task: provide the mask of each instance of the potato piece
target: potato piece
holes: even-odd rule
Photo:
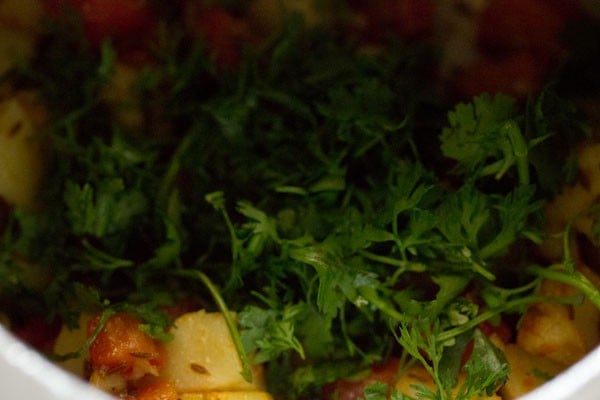
[[[7,329],[10,329],[10,320],[6,314],[2,313],[0,313],[0,325],[1,325]]]
[[[558,233],[563,232],[566,226],[572,221],[574,222],[573,228],[577,231],[589,236],[592,231],[594,222],[590,215],[580,215],[580,213],[592,206],[595,200],[596,196],[585,188],[580,182],[574,185],[563,188],[562,192],[551,201],[545,208],[546,222],[545,231],[552,233]],[[550,260],[560,260],[562,256],[563,248],[561,237],[548,237],[540,244],[539,249],[541,255]]]
[[[172,331],[173,340],[167,343],[165,347],[168,355],[168,360],[162,375],[173,381],[179,393],[196,392],[229,391],[247,391],[262,390],[264,386],[264,379],[261,366],[256,366],[253,370],[253,379],[252,383],[247,382],[241,375],[242,366],[236,348],[228,330],[224,316],[220,313],[208,313],[203,310],[197,312],[185,314],[175,321],[175,327]]]
[[[527,352],[553,360],[566,366],[574,363],[584,356],[589,350],[584,335],[579,330],[573,318],[573,310],[570,306],[556,303],[541,303],[532,305],[526,312],[522,319],[517,332],[517,344]],[[541,294],[557,297],[573,295],[577,293],[576,289],[562,283],[553,281],[544,281],[540,290]]]
[[[118,397],[127,393],[127,382],[126,378],[119,374],[103,374],[99,372],[95,371],[91,375],[89,380],[90,384],[100,390]]]
[[[530,354],[515,344],[505,344],[500,346],[506,358],[510,368],[510,372],[508,380],[499,392],[504,400],[508,400],[515,399],[531,391],[544,383],[562,371],[565,367],[560,364],[546,358]]]
[[[0,74],[6,73],[9,69],[31,57],[33,54],[34,47],[30,35],[27,34],[20,31],[0,27]]]
[[[272,396],[268,393],[263,391],[223,391],[219,392],[211,392],[189,393],[180,394],[180,400],[272,400]]]
[[[80,349],[87,339],[86,327],[90,317],[86,315],[82,315],[79,321],[79,327],[75,329],[70,329],[65,326],[63,326],[56,340],[53,351],[57,354],[65,354],[77,351]],[[86,359],[90,357],[86,351],[79,357],[56,363],[66,370],[82,378],[85,378],[85,369]]]
[[[43,4],[41,0],[2,0],[0,3],[0,20],[4,23],[1,25],[26,30],[36,30],[39,26],[39,21],[44,12]]]
[[[577,304],[572,306],[573,312],[573,322],[584,339],[585,344],[588,352],[597,346],[600,342],[600,311],[587,297],[582,304]],[[588,278],[593,285],[600,289],[600,277],[588,267],[582,264],[577,266],[577,268],[582,274]]]
[[[435,385],[431,376],[422,366],[418,365],[410,368],[402,374],[396,383],[395,388],[405,395],[407,395],[413,398],[418,398],[417,395],[418,392],[413,385],[422,384],[433,390],[435,389]],[[494,395],[490,396],[476,397],[469,400],[501,400],[500,396]],[[459,376],[458,388],[464,380],[464,376]],[[454,390],[456,395],[458,389]]]
[[[600,143],[590,143],[586,142],[579,148],[578,155],[578,165],[581,172],[584,176],[582,180],[587,189],[592,195],[596,195],[600,194]]]
[[[8,203],[25,208],[34,208],[37,201],[36,197],[40,184],[45,165],[44,160],[45,143],[37,134],[37,124],[35,112],[21,99],[14,98],[0,102],[0,194]]]
[[[545,210],[546,220],[546,231],[552,233],[560,233],[571,223],[575,232],[581,233],[592,239],[595,220],[595,214],[585,213],[597,202],[600,195],[600,143],[594,142],[585,142],[578,148],[578,168],[581,173],[579,181],[571,186],[564,187],[561,193],[548,203]],[[545,240],[539,248],[542,255],[550,260],[560,260],[562,256],[562,237],[553,237]]]
[[[32,56],[40,25],[39,21],[43,14],[43,6],[41,0],[0,0],[0,74],[5,72],[19,62]]]

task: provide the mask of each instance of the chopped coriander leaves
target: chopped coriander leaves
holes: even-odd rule
[[[533,246],[544,236],[540,219],[544,197],[558,190],[572,174],[544,166],[543,150],[550,143],[572,142],[560,135],[581,130],[569,105],[553,95],[550,87],[524,110],[512,97],[484,94],[461,104],[436,104],[444,113],[421,114],[433,91],[423,65],[430,61],[430,51],[411,51],[395,43],[381,53],[366,54],[330,32],[307,30],[299,22],[288,25],[270,46],[247,56],[240,70],[218,74],[200,43],[186,47],[176,36],[166,37],[154,63],[142,69],[135,86],[145,99],[138,104],[147,121],[134,132],[120,123],[100,89],[113,75],[119,57],[107,42],[96,55],[68,36],[48,35],[41,54],[58,63],[58,54],[73,46],[78,50],[65,70],[36,61],[21,78],[40,91],[50,107],[54,159],[43,196],[46,208],[38,212],[13,210],[0,247],[0,299],[22,297],[73,327],[81,312],[129,312],[143,320],[142,330],[161,340],[169,340],[166,309],[190,298],[200,306],[224,312],[242,361],[245,377],[249,377],[249,354],[267,365],[272,390],[296,399],[314,397],[323,385],[346,378],[391,355],[422,364],[435,382],[435,388],[419,386],[419,398],[460,400],[494,392],[507,377],[507,363],[497,349],[477,327],[547,298],[535,294],[541,277],[573,284],[600,307],[598,291],[584,278],[568,268],[543,269],[529,258],[520,257],[512,286],[502,287],[498,279],[514,246]],[[34,286],[19,262],[42,266],[50,272]],[[365,400],[387,399],[388,387],[375,383],[364,391]],[[440,141],[439,153],[420,145],[426,136]],[[461,366],[467,344],[473,343],[473,355]],[[398,400],[410,398],[392,389],[389,397]],[[574,157],[570,145],[560,160]]]

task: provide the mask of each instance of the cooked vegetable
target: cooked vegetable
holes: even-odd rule
[[[169,357],[164,372],[164,376],[174,382],[175,387],[179,393],[200,392],[237,391],[256,391],[264,389],[264,379],[260,368],[254,368],[251,382],[247,381],[240,373],[242,366],[234,343],[229,334],[226,322],[221,313],[207,313],[203,310],[183,315],[174,321],[173,339],[164,346]]]
[[[457,99],[456,83],[440,86],[436,43],[430,36],[434,21],[431,1],[388,1],[398,13],[389,17],[368,2],[324,2],[323,18],[304,23],[303,13],[285,13],[262,30],[257,9],[273,10],[265,1],[254,8],[245,2],[176,2],[157,9],[152,2],[125,2],[92,18],[87,12],[102,2],[69,0],[50,18],[34,60],[6,74],[7,93],[33,89],[45,103],[50,117],[40,130],[52,137],[52,160],[38,192],[41,210],[12,207],[1,240],[0,297],[14,326],[38,313],[76,330],[82,315],[96,315],[81,346],[53,358],[90,357],[92,384],[122,396],[197,399],[337,398],[462,400],[507,397],[543,382],[522,383],[525,368],[567,356],[572,363],[597,343],[598,335],[582,329],[573,317],[581,304],[596,315],[600,305],[596,266],[582,259],[576,221],[551,219],[553,230],[545,230],[544,210],[565,187],[578,181],[577,142],[594,140],[582,116],[554,85],[538,86],[547,69],[534,65],[523,85],[491,93],[482,91],[507,87],[500,81],[480,81],[494,70],[472,76],[477,96]],[[586,244],[597,245],[597,206],[586,198],[574,212],[587,218]],[[43,288],[33,285],[18,260],[48,269]],[[377,29],[379,23],[415,22],[414,15],[426,15],[418,24],[405,24],[392,36]],[[544,255],[539,246],[558,236],[559,251]],[[547,338],[547,326],[570,326]],[[138,29],[149,34],[139,42],[129,40]],[[509,384],[511,365],[520,373]],[[553,24],[542,37],[555,38]],[[548,352],[546,339],[560,348]],[[486,44],[498,38],[486,32]],[[523,78],[520,61],[514,75]]]
[[[47,139],[38,133],[39,122],[36,117],[34,106],[28,105],[26,99],[14,98],[0,102],[0,194],[6,202],[25,208],[33,208],[39,206],[37,196],[43,176],[48,165],[48,161],[45,156],[48,146]]]
[[[181,396],[181,400],[271,400],[269,393],[258,391],[221,391],[219,392],[190,393]]]

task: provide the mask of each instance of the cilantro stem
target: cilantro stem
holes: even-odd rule
[[[236,235],[234,225],[231,220],[225,206],[225,200],[223,192],[217,191],[205,195],[205,199],[208,203],[212,205],[214,209],[220,212],[225,222],[229,232],[231,242],[232,252],[232,256],[233,260],[237,260],[240,250],[240,241]]]
[[[510,232],[506,231],[502,231],[494,240],[483,247],[479,252],[479,257],[484,260],[491,258],[500,254],[504,251],[513,243],[515,239],[514,235]],[[491,280],[496,279],[492,274],[490,279],[490,272],[484,269],[481,265],[476,265],[480,267],[474,269],[480,273],[487,278]],[[487,274],[483,272],[487,272]]]
[[[527,297],[510,300],[497,307],[491,308],[474,317],[467,322],[461,325],[443,332],[438,335],[437,340],[439,342],[445,342],[465,332],[475,328],[480,324],[488,320],[501,313],[509,311],[516,308],[532,304],[546,302],[561,302],[569,303],[573,302],[573,298],[561,299],[553,297],[533,295]]]
[[[530,266],[527,270],[536,275],[548,279],[564,283],[578,289],[600,310],[600,290],[594,286],[590,280],[578,270],[568,271],[557,269],[563,265],[561,263],[550,267]]]
[[[134,262],[130,260],[118,258],[96,248],[87,240],[83,240],[82,243],[83,247],[88,251],[84,256],[85,260],[89,262],[90,266],[102,270],[114,270],[122,268],[129,268],[134,266]]]
[[[62,354],[51,354],[47,356],[52,360],[58,362],[62,362],[67,360],[79,358],[82,356],[83,352],[87,350],[96,339],[99,334],[106,324],[109,318],[117,312],[112,308],[108,308],[103,311],[97,324],[92,334],[87,339],[80,348],[75,351]]]
[[[427,266],[424,263],[410,262],[386,256],[384,256],[365,251],[360,251],[359,254],[367,259],[381,263],[386,264],[400,268],[403,271],[423,272],[427,270]]]
[[[381,299],[381,298],[373,287],[365,286],[359,289],[361,295],[366,299],[384,314],[390,317],[395,320],[399,321],[403,320],[404,316],[403,314],[399,312],[387,302]]]
[[[512,145],[513,153],[516,159],[516,164],[519,182],[522,185],[526,185],[530,183],[529,164],[528,158],[529,146],[522,134],[518,124],[513,119],[503,124],[502,129],[506,134]]]
[[[471,265],[474,271],[475,272],[481,275],[485,278],[490,281],[494,281],[496,278],[494,274],[487,270],[484,266],[479,263],[475,262],[474,261]]]
[[[181,157],[191,145],[194,138],[194,136],[191,132],[184,137],[172,156],[166,172],[163,177],[157,196],[157,203],[160,209],[166,210],[167,208],[169,193],[173,187],[173,183],[181,167]]]
[[[226,303],[220,294],[219,290],[206,274],[200,271],[194,270],[181,270],[176,273],[183,277],[192,278],[200,281],[206,286],[214,300],[218,308],[224,317],[230,334],[236,348],[242,367],[241,374],[247,382],[252,382],[252,373],[251,366],[248,355],[241,340],[240,334],[236,324],[233,319]]]

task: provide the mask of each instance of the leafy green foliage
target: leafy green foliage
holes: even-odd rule
[[[294,331],[294,314],[298,313],[298,308],[303,306],[299,305],[285,309],[279,319],[276,310],[262,310],[256,307],[251,307],[243,311],[238,322],[244,334],[245,344],[246,348],[251,352],[261,349],[255,355],[255,361],[258,363],[274,360],[282,353],[291,349],[296,351],[304,359],[304,351],[299,341],[295,336]]]
[[[508,372],[508,366],[506,361],[499,349],[495,347],[485,335],[478,330],[475,330],[473,338],[473,348],[471,356],[464,367],[466,373],[466,381],[460,388],[457,398],[469,399],[478,396],[489,396],[493,394],[499,386],[506,381]]]
[[[446,156],[459,161],[460,172],[465,175],[473,175],[494,174],[499,178],[512,164],[515,150],[509,138],[504,132],[503,126],[514,118],[516,113],[514,100],[507,96],[498,94],[493,97],[487,94],[483,94],[473,99],[472,103],[460,103],[448,115],[449,126],[441,132],[442,150]],[[502,161],[498,166],[496,161]]]
[[[507,376],[506,362],[476,327],[541,299],[534,294],[540,276],[551,275],[580,287],[594,300],[597,295],[587,281],[563,271],[540,272],[525,256],[515,261],[523,269],[514,271],[516,288],[503,288],[498,282],[513,246],[533,244],[542,236],[539,215],[542,196],[562,184],[567,174],[545,175],[538,150],[568,129],[572,111],[549,91],[523,112],[511,97],[483,95],[461,105],[435,104],[447,112],[447,119],[421,112],[431,105],[428,71],[429,51],[393,44],[380,54],[367,54],[329,31],[309,30],[293,15],[278,37],[258,54],[249,54],[240,70],[218,73],[200,44],[180,43],[174,26],[156,49],[156,62],[141,71],[137,88],[145,124],[132,132],[115,118],[113,108],[100,94],[114,70],[116,51],[106,42],[98,55],[60,35],[50,35],[43,55],[54,61],[71,45],[78,50],[68,71],[37,61],[21,78],[42,92],[51,108],[54,161],[43,194],[45,209],[41,213],[13,210],[0,247],[0,299],[25,297],[42,312],[74,325],[80,312],[129,312],[144,320],[143,330],[160,339],[169,340],[165,330],[172,324],[163,310],[184,301],[225,312],[244,364],[244,374],[249,374],[247,353],[253,353],[255,361],[267,363],[273,390],[291,399],[317,397],[322,386],[354,374],[392,355],[423,364],[437,385],[435,389],[419,386],[419,399],[467,399],[476,394],[491,393]],[[20,258],[48,269],[40,289],[18,264]],[[365,390],[365,400],[387,399],[387,387],[376,383]],[[474,342],[474,356],[461,368],[461,358],[469,342]],[[441,153],[433,153],[423,139],[439,138]],[[482,300],[482,307],[467,299],[466,291]],[[390,399],[405,400],[406,396],[391,389]],[[457,388],[459,374],[467,374],[463,385]],[[449,174],[448,161],[455,163]]]
[[[133,190],[126,191],[124,183],[120,178],[104,181],[95,189],[88,184],[81,187],[70,181],[66,181],[64,199],[68,210],[67,214],[71,222],[73,233],[80,235],[88,234],[100,237],[112,234],[116,231],[128,228],[133,222],[135,217],[142,214],[147,206],[146,199],[141,192]]]

